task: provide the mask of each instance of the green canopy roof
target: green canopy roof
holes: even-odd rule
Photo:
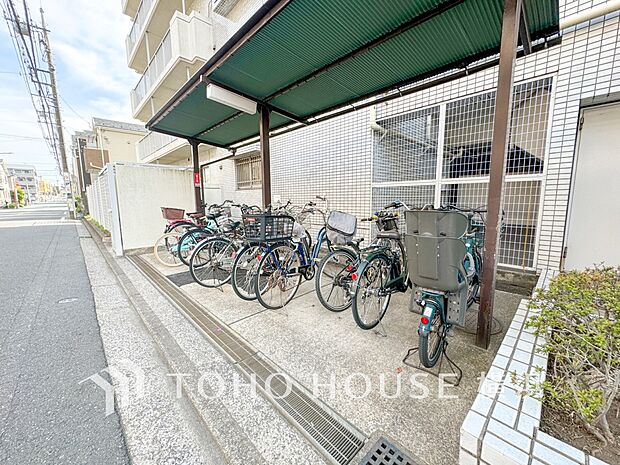
[[[270,126],[274,129],[307,119],[357,101],[454,69],[495,54],[499,51],[504,0],[268,0],[256,13],[146,125],[150,129],[226,148],[259,134],[258,115],[249,115],[206,98],[206,84],[211,82],[270,107],[272,111]],[[558,34],[559,16],[558,0],[524,0],[525,23],[532,41]]]

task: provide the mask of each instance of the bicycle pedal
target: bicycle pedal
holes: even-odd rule
[[[451,328],[447,330],[446,335],[449,337],[454,337],[455,335],[454,329],[452,328]]]

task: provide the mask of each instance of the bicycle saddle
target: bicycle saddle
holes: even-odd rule
[[[202,212],[190,212],[192,213],[187,213],[187,216],[193,219],[199,219],[205,216]]]

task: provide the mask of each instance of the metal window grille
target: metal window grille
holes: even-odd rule
[[[486,92],[380,120],[373,127],[373,209],[377,209],[396,199],[417,207],[429,203],[438,205],[453,204],[466,207],[478,207],[486,205],[495,102],[495,92]],[[534,268],[540,217],[540,203],[550,110],[552,78],[545,78],[516,85],[514,90],[504,197],[504,229],[500,244],[500,264],[521,269]]]
[[[249,189],[261,187],[262,180],[261,155],[252,155],[235,161],[236,177],[236,181],[237,189]]]

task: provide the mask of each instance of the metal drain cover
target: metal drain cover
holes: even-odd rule
[[[409,456],[409,455],[403,452],[396,446],[386,438],[382,437],[377,442],[374,447],[370,450],[362,460],[359,465],[418,465],[418,462],[413,461]]]
[[[462,326],[458,326],[457,328],[469,334],[476,334],[477,332],[478,319],[479,307],[477,304],[473,304],[470,308],[468,308],[465,314],[464,325]],[[503,331],[503,327],[501,323],[494,317],[492,322],[491,335],[495,335],[500,333]]]

